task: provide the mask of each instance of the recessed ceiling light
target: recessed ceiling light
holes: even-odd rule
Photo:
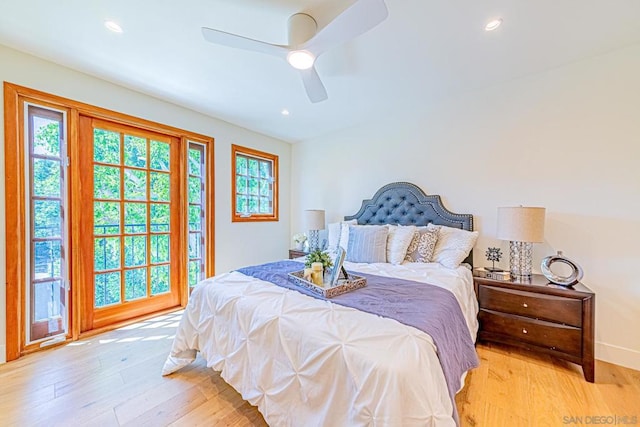
[[[105,27],[111,31],[117,33],[122,33],[123,31],[122,27],[118,24],[116,22],[112,21],[109,20],[104,22]]]
[[[500,18],[498,19],[496,19],[492,20],[486,24],[485,29],[485,31],[493,31],[497,29],[501,24],[502,23],[502,19]]]
[[[291,66],[297,69],[304,70],[311,68],[314,64],[315,58],[313,54],[307,51],[303,50],[298,50],[296,51],[291,51],[287,56],[287,60]]]
[[[283,116],[287,116],[291,114],[290,113],[289,110],[285,109],[282,109],[281,113]]]

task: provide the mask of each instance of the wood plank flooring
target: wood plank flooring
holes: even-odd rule
[[[160,371],[169,350],[181,313],[177,312],[154,318],[76,342],[23,357],[16,361],[0,366],[0,426],[199,426],[264,426],[265,422],[259,412],[245,401],[198,357],[195,363],[168,377],[161,377]],[[594,424],[592,416],[618,416],[637,417],[636,425],[640,425],[640,372],[597,361],[595,385],[584,381],[580,369],[575,365],[497,345],[477,345],[482,365],[468,375],[465,388],[458,394],[457,400],[462,426],[577,426]]]

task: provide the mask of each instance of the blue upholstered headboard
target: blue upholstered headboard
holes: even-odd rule
[[[427,195],[416,185],[406,182],[394,182],[386,185],[379,189],[371,199],[363,200],[361,208],[356,214],[344,217],[345,220],[357,219],[358,224],[369,224],[373,225],[384,224],[394,224],[424,226],[430,223],[473,231],[473,214],[455,214],[444,207],[439,195]],[[465,261],[471,265],[473,258],[471,252]]]

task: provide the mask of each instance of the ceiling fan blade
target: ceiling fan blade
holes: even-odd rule
[[[364,33],[373,28],[385,20],[388,16],[388,10],[384,0],[358,0],[317,33],[317,34],[304,44],[301,48],[309,51],[313,53],[317,56],[333,46],[350,40]]]
[[[306,70],[300,70],[300,71],[305,89],[310,100],[314,103],[320,102],[326,100],[328,97],[326,90],[314,66]]]
[[[202,27],[202,33],[205,39],[209,42],[229,47],[242,49],[276,56],[286,58],[290,49],[286,46],[272,44],[217,30],[209,28]]]

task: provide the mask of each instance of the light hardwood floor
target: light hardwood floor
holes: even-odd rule
[[[266,425],[259,412],[245,401],[199,358],[195,363],[168,377],[161,377],[160,370],[167,355],[181,314],[172,313],[67,345],[23,357],[17,361],[0,366],[0,426],[58,425],[63,426],[87,425],[184,426],[261,426]],[[468,375],[465,388],[457,395],[462,426],[570,426],[587,425],[586,416],[636,416],[640,426],[640,372],[601,362],[596,363],[596,384],[588,384],[577,366],[501,346],[478,345],[481,366]],[[562,417],[583,417],[583,423],[575,423],[576,419]]]

